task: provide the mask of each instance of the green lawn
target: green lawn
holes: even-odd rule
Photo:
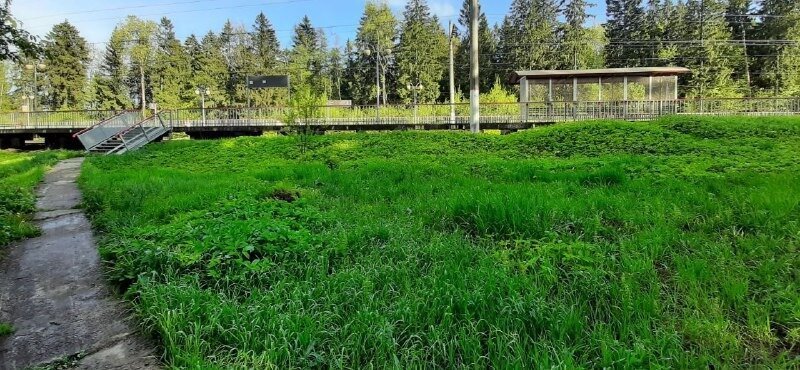
[[[111,279],[128,293],[145,328],[163,344],[169,366],[195,368],[428,368],[432,367],[507,368],[664,368],[799,367],[800,358],[800,118],[710,118],[676,117],[649,123],[601,122],[561,125],[503,136],[437,132],[408,132],[314,136],[303,151],[298,136],[162,143],[128,155],[89,158],[80,177],[86,204],[96,226],[103,232],[101,251]]]
[[[4,246],[12,241],[38,235],[38,229],[29,222],[29,217],[35,210],[35,197],[34,190],[48,168],[60,160],[77,155],[73,152],[56,151],[20,152],[0,150],[0,246]]]

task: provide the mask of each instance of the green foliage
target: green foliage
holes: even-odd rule
[[[606,33],[609,43],[605,47],[606,65],[610,67],[631,67],[646,66],[649,64],[644,60],[647,50],[637,45],[630,45],[625,42],[629,40],[644,40],[648,31],[645,22],[645,14],[640,0],[606,0],[606,16],[608,20],[606,24]]]
[[[406,5],[400,32],[398,48],[396,55],[396,65],[398,76],[396,88],[396,92],[400,100],[405,103],[411,103],[416,92],[419,102],[431,103],[437,101],[440,95],[439,85],[447,69],[448,41],[437,17],[432,15],[426,0],[410,0]]]
[[[43,72],[47,82],[46,104],[53,110],[81,109],[86,101],[83,95],[87,80],[88,67],[91,60],[89,46],[87,42],[73,25],[66,21],[54,26],[52,30],[45,38],[44,42],[45,68]]]
[[[13,334],[15,330],[14,330],[13,326],[7,323],[0,323],[0,337],[9,336],[7,335]]]
[[[40,48],[36,42],[36,38],[30,35],[31,34],[19,27],[19,23],[11,14],[9,8],[11,5],[11,0],[4,0],[0,5],[0,61],[7,61],[5,60],[18,61],[23,56],[29,57],[40,53]]]
[[[436,367],[515,368],[676,368],[797,367],[800,243],[799,119],[795,118],[711,118],[679,116],[646,123],[604,121],[561,125],[501,136],[445,132],[399,132],[309,136],[304,150],[297,135],[210,141],[180,141],[151,146],[126,156],[93,157],[86,162],[80,181],[88,211],[102,234],[101,249],[111,279],[126,291],[144,325],[164,346],[168,366],[179,368],[413,368]]]
[[[479,59],[480,64],[480,87],[481,91],[488,91],[497,78],[504,78],[505,76],[496,68],[492,57],[485,57],[495,55],[497,51],[497,44],[494,33],[488,21],[485,12],[481,11],[479,19],[479,54],[484,57]],[[469,11],[470,5],[470,0],[464,0],[458,21],[462,38],[453,42],[458,44],[455,55],[456,88],[465,94],[469,94],[470,89],[470,15]]]
[[[4,246],[10,242],[23,238],[38,235],[38,230],[27,217],[35,211],[35,198],[34,189],[44,174],[47,168],[60,160],[73,156],[74,153],[58,151],[49,151],[33,153],[23,153],[4,151],[0,151],[0,246]]]
[[[384,103],[388,101],[387,76],[391,59],[391,52],[395,45],[398,23],[388,4],[384,1],[368,1],[361,19],[354,43],[349,42],[345,51],[348,57],[346,71],[347,85],[350,96],[358,105],[374,104],[377,98],[376,73],[376,65],[380,65],[380,72],[381,98]]]

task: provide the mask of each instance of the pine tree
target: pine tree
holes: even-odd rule
[[[385,104],[389,99],[387,87],[391,84],[389,71],[394,69],[394,59],[393,50],[397,33],[398,23],[389,6],[385,1],[370,1],[365,4],[365,9],[360,22],[355,41],[348,44],[345,50],[348,59],[345,72],[348,95],[357,104],[364,105],[375,104],[378,88],[376,80],[380,82],[381,99]],[[375,75],[380,70],[380,76]]]
[[[277,38],[275,30],[263,12],[257,16],[253,28],[253,47],[256,65],[255,72],[263,74],[274,70],[278,63],[278,59],[281,53],[279,42]]]
[[[682,43],[678,53],[684,57],[684,66],[693,71],[686,87],[686,97],[733,97],[742,96],[742,84],[733,78],[734,66],[730,56],[737,53],[736,47],[729,42],[731,35],[724,17],[725,11],[725,5],[717,0],[689,0],[687,3],[686,24],[695,26],[686,28],[687,32],[684,36],[684,40],[697,40],[691,43]]]
[[[447,69],[447,58],[448,52],[447,39],[437,17],[431,15],[431,12],[426,0],[409,0],[404,10],[404,20],[401,28],[396,58],[398,75],[396,90],[400,99],[406,103],[412,103],[415,89],[418,102],[433,102],[438,99],[442,91],[440,84]]]
[[[329,53],[328,53],[327,68],[331,83],[331,89],[330,98],[338,100],[342,100],[344,91],[343,90],[344,69],[345,67],[341,48],[335,47],[330,49]]]
[[[46,105],[53,109],[81,109],[85,103],[83,92],[87,82],[87,72],[90,59],[89,47],[85,39],[81,37],[77,29],[67,21],[55,25],[44,41],[44,51],[47,68],[43,71],[46,78]]]
[[[189,50],[192,61],[193,70],[192,83],[195,89],[205,88],[208,92],[205,98],[206,106],[224,106],[227,102],[227,97],[225,93],[226,86],[228,79],[228,70],[224,58],[219,37],[212,32],[208,32],[198,45],[196,38],[193,34],[187,41],[187,50]],[[197,95],[195,103],[200,104],[201,97]]]
[[[558,65],[557,45],[558,41],[558,9],[553,0],[513,0],[509,13],[504,20],[500,30],[500,37],[501,41],[498,46],[498,53],[505,70],[501,75],[506,75],[514,70],[524,69],[528,70],[543,69],[555,69]]]
[[[562,24],[560,33],[562,41],[559,53],[560,59],[558,68],[563,69],[581,69],[597,67],[597,40],[592,38],[590,32],[584,25],[589,17],[589,15],[586,8],[592,5],[583,0],[569,0],[566,4],[564,11],[564,16],[565,22]]]
[[[153,74],[153,100],[165,109],[170,109],[186,107],[188,102],[192,101],[192,87],[190,83],[191,69],[188,57],[181,43],[176,37],[172,22],[165,17],[160,20],[157,36],[157,46]]]
[[[648,40],[647,29],[645,25],[645,15],[639,0],[606,0],[607,6],[607,12],[606,35],[609,41],[605,51],[607,65],[611,67],[626,67],[647,66],[646,58],[647,52],[645,44]]]
[[[495,69],[496,43],[493,31],[489,26],[488,20],[485,14],[481,9],[479,19],[480,91],[489,91],[498,77],[502,78]],[[458,21],[460,28],[459,32],[462,36],[459,42],[455,57],[456,85],[457,89],[465,94],[469,92],[470,86],[470,47],[471,43],[470,30],[471,25],[470,18],[470,0],[465,0],[462,7]]]
[[[293,85],[297,86],[305,84],[311,87],[313,93],[319,96],[330,96],[330,79],[325,75],[327,48],[325,36],[321,31],[314,28],[309,18],[306,15],[295,28],[293,38],[293,45],[290,55],[290,66]]]
[[[94,88],[94,93],[93,102],[96,109],[106,110],[119,109],[129,109],[133,105],[130,97],[130,93],[125,83],[125,78],[127,71],[123,61],[124,53],[124,48],[122,44],[122,39],[118,35],[120,31],[116,28],[112,33],[112,37],[106,47],[105,53],[99,69],[101,73],[94,76],[92,84]]]
[[[281,50],[274,28],[264,13],[259,13],[252,27],[251,53],[241,54],[248,59],[243,63],[246,74],[252,76],[278,74],[290,74],[288,64]],[[260,106],[288,105],[288,91],[284,89],[265,89],[261,90],[249,90],[245,91],[253,105]]]
[[[793,66],[797,57],[797,44],[800,40],[798,28],[800,28],[800,4],[795,0],[762,0],[759,12],[763,19],[754,32],[757,39],[770,40],[770,43],[755,48],[754,53],[765,56],[754,62],[760,71],[757,82],[763,90],[768,91],[772,94],[779,94],[785,91],[792,91],[796,89],[792,85],[797,79],[798,70]]]
[[[748,39],[753,36],[756,23],[752,17],[748,16],[751,12],[752,4],[752,0],[728,0],[726,20],[731,34],[732,39],[739,40],[743,43],[740,48],[741,52],[735,60],[735,70],[738,78],[744,80],[747,94],[750,95],[753,93],[753,82],[751,70],[752,65],[751,58],[752,49],[749,48]]]

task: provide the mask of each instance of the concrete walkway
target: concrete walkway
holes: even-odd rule
[[[151,344],[139,338],[127,321],[129,314],[124,305],[111,295],[102,276],[99,257],[90,225],[83,212],[78,207],[82,198],[75,182],[84,159],[79,158],[62,161],[49,172],[40,187],[35,218],[42,231],[42,236],[11,245],[0,263],[0,321],[11,323],[16,330],[13,335],[0,340],[0,369],[23,369],[72,356],[79,359],[74,363],[78,369],[156,369],[159,363]]]

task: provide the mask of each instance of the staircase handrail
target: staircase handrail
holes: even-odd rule
[[[91,126],[81,130],[73,135],[72,137],[75,138],[81,135],[82,134],[87,132],[112,120],[121,116],[124,114],[131,112],[134,112],[134,110],[123,110],[121,111],[115,115],[104,120]]]
[[[156,114],[155,114],[136,123],[129,126],[115,135],[113,136],[121,136],[129,132],[138,126],[150,120],[158,117],[160,121],[160,117]]]

